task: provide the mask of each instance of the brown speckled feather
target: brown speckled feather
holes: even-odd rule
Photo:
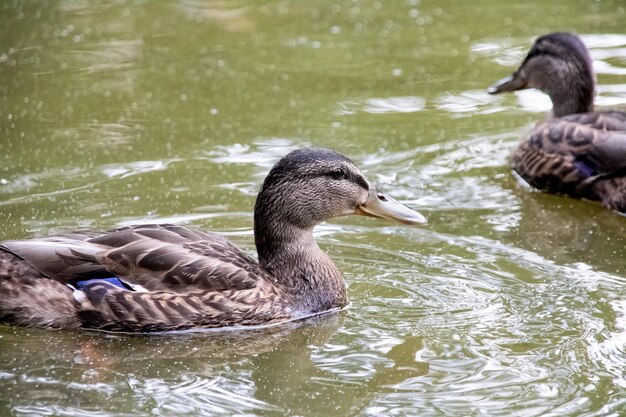
[[[294,317],[286,307],[289,303],[285,300],[286,296],[282,294],[274,287],[266,285],[246,290],[228,290],[220,292],[210,292],[199,290],[193,290],[174,292],[168,291],[134,292],[118,288],[103,282],[96,282],[84,288],[85,299],[81,300],[78,315],[83,321],[86,327],[115,331],[149,332],[198,327],[223,327],[235,325],[256,325],[284,321]]]
[[[83,326],[116,331],[160,331],[193,327],[218,327],[239,324],[258,324],[289,318],[291,310],[279,315],[275,312],[284,310],[284,300],[287,296],[273,284],[273,278],[253,259],[221,236],[172,225],[148,225],[123,228],[95,236],[75,234],[68,236],[38,240],[4,242],[3,247],[12,253],[2,252],[0,263],[23,269],[23,271],[6,271],[4,276],[33,276],[34,269],[41,278],[38,283],[39,293],[51,294],[51,288],[67,296],[73,291],[63,284],[100,277],[115,276],[132,286],[137,285],[148,292],[132,292],[99,280],[85,286],[73,302],[66,301],[72,308],[68,309],[83,321]],[[7,262],[7,258],[16,255],[28,261],[27,265]],[[22,295],[11,294],[15,301]],[[6,288],[11,282],[2,282]]]
[[[78,311],[78,305],[72,297],[73,290],[66,285],[55,280],[46,278],[37,270],[17,256],[0,249],[0,320],[7,322],[22,325],[57,328],[77,328],[81,326],[81,321],[77,315]]]
[[[237,290],[249,289],[258,285],[259,278],[270,281],[270,275],[251,257],[218,234],[204,232],[171,225],[153,225],[137,227],[127,227],[90,240],[90,242],[109,248],[97,255],[96,262],[103,264],[113,274],[131,283],[140,285],[151,291],[158,290],[186,290],[194,288],[210,291]]]
[[[572,117],[556,119],[539,124],[519,145],[512,157],[512,167],[524,180],[534,187],[552,192],[565,194],[575,197],[601,201],[605,206],[622,212],[626,210],[626,132],[615,131],[593,128],[597,125],[619,127],[620,119],[596,113],[592,114],[572,115]]]

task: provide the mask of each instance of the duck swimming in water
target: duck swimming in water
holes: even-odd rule
[[[550,97],[553,105],[552,117],[538,124],[520,144],[512,155],[512,169],[524,180],[533,187],[551,192],[599,201],[606,207],[626,213],[626,113],[618,110],[594,111],[595,78],[589,52],[578,36],[568,33],[551,33],[538,38],[533,45],[519,68],[514,74],[499,81],[488,89],[488,93],[495,94],[529,88],[539,89]]]
[[[412,225],[426,224],[425,217],[384,194],[377,192],[351,160],[333,151],[321,149],[300,149],[287,154],[269,172],[258,195],[254,210],[254,232],[258,262],[220,235],[173,225],[147,225],[124,227],[103,233],[83,232],[25,240],[5,241],[0,244],[0,321],[13,324],[58,328],[83,328],[123,332],[155,332],[202,327],[207,328],[272,324],[306,317],[341,308],[347,305],[345,284],[341,273],[332,261],[318,246],[313,235],[313,227],[333,217],[356,214],[391,220]]]

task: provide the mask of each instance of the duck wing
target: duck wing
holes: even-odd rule
[[[251,257],[218,234],[203,232],[176,225],[144,225],[126,227],[99,234],[89,233],[76,233],[46,238],[3,242],[2,247],[23,259],[47,277],[71,284],[113,276],[132,286],[139,286],[149,291],[188,291],[194,289],[209,291],[238,290],[253,288],[261,281],[270,279],[269,274]]]
[[[268,323],[289,319],[293,313],[287,308],[288,303],[267,272],[252,258],[219,235],[172,225],[150,225],[120,228],[106,233],[77,233],[40,239],[2,242],[0,261],[0,274],[7,269],[0,284],[0,319],[16,323],[56,327],[82,327],[114,331],[137,332],[165,331],[195,327],[217,327]],[[104,279],[113,276],[119,278],[126,287],[121,288]],[[73,291],[66,283],[80,288]]]
[[[536,127],[527,140],[529,147],[542,153],[545,160],[536,164],[537,168],[554,172],[558,171],[558,160],[564,165],[570,165],[572,169],[577,170],[579,176],[586,178],[594,176],[610,175],[623,170],[626,166],[626,132],[600,130],[589,126],[560,119],[544,123]]]
[[[252,288],[258,285],[260,281],[272,279],[268,273],[252,258],[222,236],[174,225],[148,225],[122,228],[90,240],[91,243],[108,248],[97,255],[96,259],[115,275],[134,284],[138,284],[150,290],[165,290],[184,291],[190,287],[209,291],[240,290]]]
[[[73,255],[75,251],[84,251],[94,254],[101,249],[88,243],[89,239],[93,238],[98,235],[90,232],[78,232],[74,233],[24,240],[9,240],[0,242],[0,249],[15,257],[22,263],[29,266],[29,274],[23,274],[31,277],[54,278],[61,282],[75,278],[106,276],[111,276],[104,267],[96,262],[87,262]]]
[[[600,178],[626,175],[626,132],[596,129],[591,126],[560,118],[539,124],[514,152],[512,160],[514,170],[531,185],[537,188],[597,200],[597,196],[590,195],[591,185]]]

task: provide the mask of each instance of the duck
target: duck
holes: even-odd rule
[[[130,333],[165,332],[198,328],[226,328],[269,325],[297,320],[342,309],[348,304],[344,277],[330,257],[320,249],[313,235],[314,226],[332,218],[354,214],[389,220],[408,225],[425,225],[427,221],[425,217],[376,189],[349,158],[331,149],[303,148],[288,153],[271,168],[262,184],[254,206],[254,237],[258,261],[219,234],[172,224],[157,224],[126,226],[103,232],[81,231],[23,240],[8,240],[0,243],[0,321],[6,324],[61,329],[84,329]]]
[[[581,39],[573,33],[557,32],[544,35],[537,38],[520,66],[511,76],[505,77],[488,88],[490,95],[530,88],[535,88],[548,95],[552,103],[552,112],[546,119],[538,123],[513,152],[511,162],[514,173],[524,182],[537,189],[600,202],[605,207],[626,214],[626,112],[615,109],[594,110],[595,78],[590,53]]]

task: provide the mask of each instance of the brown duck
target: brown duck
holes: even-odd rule
[[[536,126],[512,154],[512,169],[531,186],[551,192],[599,201],[606,207],[626,213],[626,112],[614,110],[594,111],[593,103],[595,86],[591,57],[583,42],[575,35],[567,33],[552,33],[538,38],[516,72],[491,86],[488,91],[492,94],[529,88],[537,88],[549,96],[553,105],[552,117]]]
[[[176,225],[149,225],[125,227],[103,233],[75,233],[36,239],[1,242],[0,251],[0,320],[13,324],[60,328],[84,328],[128,332],[147,332],[206,327],[261,325],[293,320],[341,308],[348,304],[343,276],[330,258],[317,246],[312,229],[318,224],[333,217],[354,214],[376,217],[414,225],[427,223],[423,216],[376,190],[367,180],[351,160],[333,151],[320,149],[301,149],[289,153],[272,168],[261,187],[254,209],[254,231],[258,262],[221,236]]]

